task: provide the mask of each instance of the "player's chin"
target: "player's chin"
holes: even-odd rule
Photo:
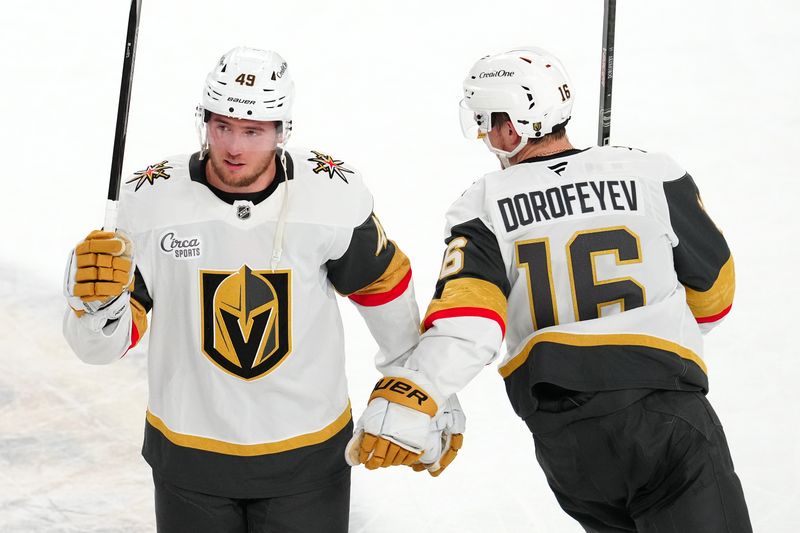
[[[259,175],[251,173],[238,173],[229,177],[230,181],[229,185],[237,187],[248,187],[257,181]]]
[[[233,172],[226,169],[224,172],[219,173],[219,178],[221,182],[228,186],[237,187],[242,186],[251,180],[249,174],[244,174],[240,172]]]

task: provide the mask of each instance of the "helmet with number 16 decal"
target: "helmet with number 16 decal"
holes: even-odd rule
[[[510,51],[482,58],[474,64],[463,83],[464,97],[460,102],[461,130],[468,139],[483,138],[490,150],[501,157],[510,158],[517,154],[525,145],[529,139],[537,139],[564,127],[570,118],[573,101],[568,76],[560,61],[550,53],[538,47],[521,47]],[[505,151],[493,146],[489,141],[488,133],[492,126],[492,113],[503,112],[508,114],[516,132],[521,138],[517,147],[510,151]]]
[[[197,109],[197,126],[202,148],[207,149],[207,137],[205,125],[212,113],[234,118],[261,121],[279,121],[278,130],[282,135],[281,142],[285,143],[290,136],[292,125],[291,115],[294,96],[294,84],[289,73],[286,61],[277,52],[243,47],[237,47],[223,55],[216,66],[207,76],[200,105]]]

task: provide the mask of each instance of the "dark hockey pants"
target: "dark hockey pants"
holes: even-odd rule
[[[349,521],[350,474],[349,468],[344,476],[330,484],[311,491],[284,496],[259,499],[235,499],[204,494],[184,489],[171,484],[154,475],[156,520],[158,533],[347,533]]]
[[[703,394],[694,392],[655,391],[623,409],[601,416],[582,419],[577,415],[584,405],[569,410],[569,417],[573,421],[559,428],[540,433],[536,431],[536,413],[526,420],[533,433],[537,458],[561,507],[589,532],[704,533],[743,533],[752,531],[741,484],[735,472],[724,433],[719,420]]]

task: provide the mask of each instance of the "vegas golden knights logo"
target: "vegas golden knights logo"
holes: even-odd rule
[[[276,368],[291,352],[291,271],[252,270],[245,264],[237,271],[200,270],[201,318],[202,349],[205,355],[220,368],[242,379],[250,380],[262,377]]]

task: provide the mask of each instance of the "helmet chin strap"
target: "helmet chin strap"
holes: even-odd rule
[[[198,106],[195,113],[196,123],[196,128],[200,145],[200,160],[204,159],[208,151],[209,147],[207,130],[207,126],[205,120],[205,111],[202,106]]]
[[[492,145],[488,135],[482,137],[489,150],[497,156],[503,169],[510,167],[510,158],[518,154],[527,143],[529,139],[527,135],[522,135],[518,144],[513,150],[507,151],[497,148]]]
[[[277,147],[279,151],[279,160],[283,170],[284,176],[284,182],[282,202],[276,227],[270,264],[270,270],[274,272],[277,268],[282,256],[283,248],[283,240],[288,209],[289,197],[289,180],[285,146],[286,139],[284,137]]]

